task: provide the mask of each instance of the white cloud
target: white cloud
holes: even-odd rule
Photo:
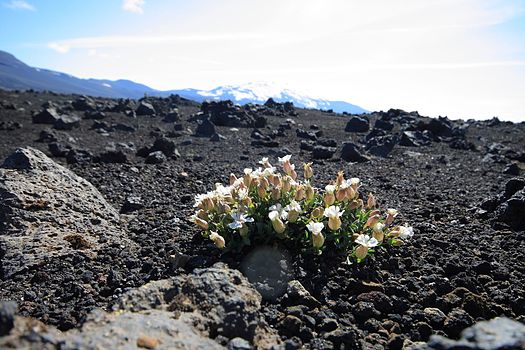
[[[59,53],[64,54],[69,52],[70,51],[70,47],[66,45],[54,42],[50,43],[47,46],[52,49]]]
[[[122,8],[126,11],[138,14],[142,14],[143,12],[144,0],[123,0]]]
[[[8,3],[5,3],[4,6],[11,9],[16,10],[36,11],[36,7],[23,0],[13,0]]]

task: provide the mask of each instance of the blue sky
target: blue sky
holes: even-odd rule
[[[495,115],[508,120],[525,120],[525,0],[195,0],[0,0],[0,49],[10,52],[29,65],[61,71],[85,78],[131,79],[161,89],[192,87],[206,89],[221,85],[261,81],[268,81],[318,97],[343,100],[374,110],[387,109],[391,107],[415,110],[430,116],[446,115],[453,118],[489,118]]]

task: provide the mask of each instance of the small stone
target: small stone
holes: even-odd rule
[[[360,152],[358,148],[358,146],[351,142],[344,142],[341,149],[340,156],[342,159],[348,162],[365,162],[369,160],[366,156],[363,156]]]
[[[137,345],[139,348],[152,349],[156,348],[160,343],[158,339],[151,337],[143,335],[142,335],[137,338]]]
[[[15,315],[17,311],[17,304],[12,301],[0,301],[0,337],[8,334],[14,326]]]
[[[237,337],[230,340],[227,345],[227,349],[230,350],[250,350],[253,348],[252,347],[248,341],[242,338],[238,337]]]
[[[135,112],[137,116],[151,116],[156,114],[156,112],[153,106],[149,103],[142,101],[141,101],[139,106],[138,107]]]
[[[166,157],[165,154],[161,151],[154,151],[156,152],[151,152],[146,158],[145,162],[148,164],[160,164],[166,161]]]
[[[139,210],[145,207],[144,206],[144,205],[141,197],[135,196],[130,196],[132,197],[127,197],[125,201],[120,210],[120,213],[128,213]]]

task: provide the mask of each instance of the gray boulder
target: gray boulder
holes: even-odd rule
[[[463,331],[459,340],[453,340],[437,335],[432,335],[426,346],[415,347],[412,349],[429,350],[501,350],[521,350],[525,349],[525,325],[513,320],[503,317],[499,317],[488,321],[482,321]]]
[[[75,250],[85,250],[86,254],[95,255],[102,246],[101,239],[109,243],[117,243],[124,248],[134,248],[135,244],[125,237],[125,233],[119,226],[119,214],[104,198],[98,190],[89,182],[48,158],[44,153],[30,147],[19,149],[6,159],[0,169],[0,256],[2,256],[2,275],[8,277],[24,269],[70,254]]]

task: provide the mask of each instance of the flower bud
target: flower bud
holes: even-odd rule
[[[299,212],[298,212],[294,210],[288,212],[288,221],[292,223],[296,222],[299,216]]]
[[[273,188],[271,192],[271,197],[274,201],[278,201],[281,197],[281,193],[280,189],[276,188]]]
[[[292,170],[289,175],[290,175],[290,176],[294,181],[297,177],[297,174],[295,170],[292,169]]]
[[[322,233],[317,233],[319,234],[312,234],[312,244],[314,248],[319,249],[323,246],[325,239]]]
[[[326,206],[331,206],[335,201],[335,197],[333,192],[326,192],[323,199]]]
[[[211,231],[209,238],[211,239],[218,248],[223,249],[225,246],[225,241],[223,237],[216,232],[215,231]]]
[[[237,178],[235,174],[231,173],[229,177],[229,180],[230,186],[234,184],[237,180]]]
[[[346,198],[349,200],[353,200],[356,195],[356,191],[351,187],[347,187],[349,188],[346,188]]]
[[[382,231],[374,231],[372,235],[373,239],[374,237],[380,244],[384,239],[384,232]]]
[[[257,190],[259,197],[264,198],[266,195],[266,190],[264,186],[263,185],[259,185],[257,188]]]
[[[324,209],[320,207],[316,207],[311,213],[311,217],[315,219],[320,218],[322,215],[323,217]]]
[[[342,201],[346,198],[346,189],[341,189],[341,188],[336,191],[336,195],[335,195],[337,200],[341,202]]]
[[[379,221],[379,215],[371,215],[368,219],[364,226],[365,228],[368,227],[374,227]]]
[[[217,203],[216,209],[219,214],[228,213],[231,211],[231,207],[226,203],[221,201],[222,202]]]
[[[285,176],[282,180],[282,191],[285,192],[289,192],[291,188],[291,184],[292,180],[291,177],[287,176]]]
[[[285,225],[280,218],[277,217],[272,220],[271,221],[274,229],[278,234],[282,234],[285,231],[286,227]]]
[[[302,185],[298,185],[296,189],[295,199],[296,201],[300,201],[304,199],[306,195],[306,193],[304,187]]]
[[[335,185],[338,186],[339,186],[343,183],[344,179],[344,173],[345,172],[341,171],[339,172],[338,172]]]
[[[210,198],[204,198],[201,204],[202,204],[202,209],[203,209],[208,212],[213,210],[215,206],[213,200]]]
[[[389,225],[393,222],[394,218],[398,215],[398,211],[394,209],[387,209],[387,216],[385,221],[385,225]]]
[[[308,183],[309,184],[306,184],[304,188],[305,188],[305,195],[307,200],[312,200],[314,198],[315,192],[313,187]]]
[[[208,230],[209,227],[208,222],[200,218],[195,216],[193,220],[194,220],[194,223],[202,229],[204,230]]]
[[[328,225],[330,229],[334,231],[339,229],[341,227],[342,223],[340,217],[336,216],[333,216],[328,218]]]
[[[305,163],[304,166],[304,177],[305,179],[309,179],[313,177],[312,163],[311,162],[309,163]]]
[[[369,193],[368,196],[366,208],[369,209],[374,208],[376,206],[376,202],[375,198],[372,193]]]
[[[368,247],[361,245],[360,245],[356,248],[355,253],[357,258],[359,259],[363,259],[367,256],[368,252]]]
[[[243,178],[244,185],[247,187],[251,187],[250,186],[252,182],[252,178],[251,174],[245,174]]]
[[[267,190],[270,184],[269,183],[268,179],[264,177],[261,177],[259,181],[259,185],[264,187],[265,190]]]

